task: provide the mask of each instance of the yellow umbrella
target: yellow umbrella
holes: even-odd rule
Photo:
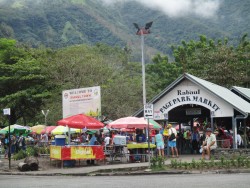
[[[31,128],[32,132],[36,133],[37,134],[41,134],[41,132],[47,127],[44,125],[36,125],[32,127]]]
[[[59,135],[66,134],[68,131],[68,127],[62,126],[60,125],[58,126],[50,132],[52,133],[50,134],[55,135]],[[80,133],[81,131],[81,129],[70,128],[70,133]]]

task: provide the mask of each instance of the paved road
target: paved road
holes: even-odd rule
[[[68,176],[14,176],[0,175],[0,187],[3,188],[68,188],[66,187],[75,188],[79,187],[84,188],[128,188],[134,187],[152,188],[161,188],[165,187],[176,188],[209,188],[213,187],[226,188],[249,188],[250,182],[249,174],[189,174],[185,175],[161,175],[139,176],[97,176],[93,177],[79,176],[76,177]],[[168,185],[171,183],[171,186]]]

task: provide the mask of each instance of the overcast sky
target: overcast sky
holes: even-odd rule
[[[100,0],[102,1],[107,5],[115,5],[115,3],[121,3],[134,1],[142,4],[143,5],[153,9],[161,11],[165,14],[170,17],[180,17],[190,15],[197,15],[206,18],[212,18],[216,17],[216,14],[218,10],[222,3],[222,0]]]

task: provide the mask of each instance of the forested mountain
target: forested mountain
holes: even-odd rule
[[[113,46],[127,47],[132,50],[133,60],[140,60],[140,39],[135,34],[136,30],[132,23],[136,22],[140,25],[143,25],[149,21],[153,21],[152,33],[145,38],[146,53],[149,60],[157,52],[165,54],[170,54],[170,46],[173,44],[178,45],[182,41],[197,40],[201,34],[214,39],[228,37],[232,41],[238,40],[245,33],[250,32],[250,13],[249,15],[250,4],[250,0],[233,0],[221,1],[216,17],[210,18],[203,18],[197,15],[193,15],[178,17],[170,17],[158,10],[146,7],[136,1],[125,1],[122,3],[117,3],[113,6],[106,6],[102,4],[100,0],[23,0],[0,0],[0,37],[14,38],[19,41],[36,47],[42,45],[53,48],[63,47],[75,44],[89,44],[104,43]]]
[[[141,26],[153,20],[151,33],[145,37],[146,71],[146,96],[148,101],[169,85],[184,72],[188,73],[228,88],[232,86],[250,87],[250,42],[248,34],[250,27],[249,0],[234,1],[230,0],[187,0],[183,1],[167,0],[156,1],[144,0],[0,0],[0,109],[11,108],[11,123],[33,125],[44,120],[41,109],[50,109],[48,122],[53,125],[61,118],[62,112],[61,94],[63,90],[96,86],[101,86],[102,92],[102,114],[106,117],[114,119],[131,115],[142,106],[142,102],[141,49],[141,42],[140,37],[136,35],[136,29],[132,23],[137,23]],[[8,124],[8,120],[0,114],[0,126]],[[187,4],[177,4],[169,9],[170,3],[182,2]],[[104,1],[111,4],[103,4]]]

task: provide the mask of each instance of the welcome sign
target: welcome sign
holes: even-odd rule
[[[100,86],[94,86],[96,87],[82,88],[78,89],[66,90],[62,92],[63,112],[63,118],[78,114],[83,114],[96,117],[101,116],[101,91]]]

